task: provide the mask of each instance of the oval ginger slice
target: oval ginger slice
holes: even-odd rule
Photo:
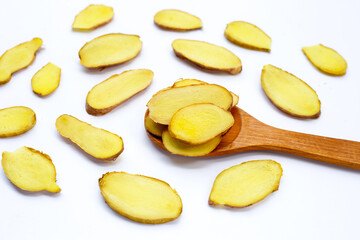
[[[27,67],[33,62],[35,58],[35,54],[42,45],[42,40],[39,38],[35,38],[30,41],[25,42],[14,47],[5,52],[0,58],[0,85],[9,82],[13,73]]]
[[[242,69],[242,65],[240,59],[234,54],[230,51],[225,48],[205,42],[193,40],[178,39],[173,41],[172,46],[175,53],[177,57],[189,60],[191,62],[205,69],[212,70],[222,71],[227,72],[231,74],[236,74],[240,73]]]
[[[282,169],[280,164],[272,160],[256,160],[242,163],[229,168],[223,171],[216,177],[210,194],[209,201],[209,205],[223,205],[236,208],[246,207],[260,201],[270,194],[278,189],[282,173]]]
[[[117,135],[107,131],[103,129],[97,128],[74,117],[66,114],[64,114],[57,118],[56,123],[56,127],[58,132],[64,137],[69,139],[90,155],[96,158],[104,160],[115,160],[120,154],[124,150],[122,138]]]
[[[105,201],[114,211],[127,218],[137,222],[149,224],[159,224],[171,221],[179,217],[182,211],[182,203],[181,199],[175,190],[171,188],[169,184],[160,180],[146,176],[130,174],[123,172],[110,172],[103,175],[99,180],[99,186],[103,197]]]
[[[296,117],[305,118],[317,118],[320,114],[321,103],[315,91],[308,85],[300,79],[293,75],[278,68],[271,65],[265,65],[262,71],[261,80],[261,84],[266,94],[273,104],[282,111],[288,114]]]
[[[93,87],[89,92],[86,99],[86,109],[89,114],[96,115],[103,115],[111,111],[118,106],[123,102],[136,94],[140,92],[149,86],[153,78],[154,73],[150,70],[144,69],[139,69],[137,70],[132,70],[126,71],[120,74],[114,75],[102,82]]]
[[[61,190],[56,183],[56,171],[51,159],[48,155],[34,149],[26,147],[22,147],[14,152],[3,152],[2,157],[2,165],[5,173],[11,182],[18,187],[23,190],[32,191],[40,191],[44,190],[55,193]]]
[[[167,126],[162,124],[159,124],[155,122],[148,116],[146,116],[144,121],[145,129],[152,134],[159,137],[162,137],[162,134],[165,129],[167,129]]]
[[[96,28],[106,24],[111,21],[114,15],[113,7],[109,7],[104,5],[95,5],[91,4],[83,10],[76,16],[72,26],[73,29],[78,30],[92,30]]]
[[[31,109],[27,107],[19,106],[7,108],[0,110],[0,138],[10,137],[19,135],[24,133],[32,129],[36,122],[36,116],[35,112]]]
[[[59,86],[61,74],[61,69],[57,66],[51,63],[48,63],[34,75],[31,82],[32,88],[34,93],[44,96],[49,94],[51,93]]]
[[[200,80],[194,79],[182,79],[177,81],[173,84],[172,88],[173,87],[179,87],[193,85],[204,84],[208,84],[205,82]]]
[[[177,111],[173,116],[169,125],[169,131],[172,136],[177,139],[186,142],[190,144],[201,144],[209,141],[217,136],[218,136],[230,129],[234,123],[234,119],[231,113],[213,104],[203,103],[199,104],[195,104],[184,107]]]
[[[345,74],[347,69],[347,64],[344,58],[338,53],[334,50],[325,46],[324,46],[320,44],[314,46],[308,47],[303,47],[302,49],[304,53],[310,62],[317,68],[321,71],[327,74],[333,75],[340,76]]]
[[[227,39],[235,44],[245,48],[262,51],[270,52],[271,48],[271,38],[255,25],[246,22],[240,21],[236,21],[228,24],[225,31],[225,36]]]
[[[202,28],[202,23],[201,19],[195,16],[185,12],[178,10],[174,10],[168,9],[170,10],[163,10],[158,12],[154,17],[154,23],[158,26],[164,29],[178,31],[186,31],[198,29]]]
[[[80,49],[79,53],[80,61],[82,65],[88,68],[98,68],[110,66],[120,64],[128,61],[136,57],[140,51],[142,47],[142,43],[138,35],[130,35],[118,33],[113,33],[100,36],[88,42]]]

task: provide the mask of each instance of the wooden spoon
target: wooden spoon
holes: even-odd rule
[[[203,156],[204,157],[225,155],[240,152],[258,150],[269,150],[283,152],[300,156],[324,162],[347,167],[356,169],[360,169],[360,142],[331,138],[279,129],[265,124],[256,119],[238,107],[234,107],[231,112],[235,120],[233,127],[224,135],[220,143],[216,149],[210,153]],[[161,139],[158,138],[147,132],[150,139],[154,144],[161,148],[166,150]]]

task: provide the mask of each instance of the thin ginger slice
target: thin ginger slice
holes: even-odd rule
[[[130,35],[118,33],[113,33],[100,36],[88,42],[80,49],[79,53],[80,61],[82,65],[88,68],[100,68],[120,64],[128,61],[136,57],[140,51],[142,47],[142,43],[139,36],[135,35]]]
[[[35,58],[35,54],[42,44],[42,40],[39,38],[35,38],[30,41],[22,43],[6,51],[0,58],[0,85],[9,82],[13,73],[27,67],[33,62]]]
[[[219,144],[221,140],[221,136],[220,135],[205,143],[196,145],[186,143],[171,136],[171,135],[168,130],[164,130],[162,136],[162,140],[165,148],[171,153],[179,155],[195,157],[198,156],[203,156],[213,151]]]
[[[225,31],[225,36],[227,39],[235,44],[245,48],[262,51],[270,52],[271,48],[271,38],[255,25],[246,22],[240,21],[236,21],[228,24]]]
[[[31,83],[34,94],[35,93],[39,95],[44,96],[49,94],[53,92],[59,86],[61,74],[61,69],[57,66],[51,63],[48,63],[33,76]]]
[[[225,48],[212,44],[205,42],[193,40],[178,39],[173,41],[172,46],[175,53],[177,57],[188,60],[198,66],[208,70],[214,70],[226,72],[232,74],[236,74],[240,73],[242,69],[242,65],[240,59],[234,54],[230,51]]]
[[[57,118],[56,123],[56,127],[59,133],[64,137],[69,139],[77,145],[83,150],[90,155],[96,158],[104,160],[115,160],[120,154],[124,148],[122,138],[119,136],[103,129],[97,128],[74,117],[66,114],[64,114]]]
[[[193,104],[180,109],[174,114],[172,118],[168,128],[171,135],[175,138],[190,144],[201,144],[205,143],[218,136],[224,133],[234,125],[234,119],[231,113],[213,104],[205,103],[201,103],[199,104]]]
[[[239,96],[234,93],[230,91],[231,94],[233,98],[233,100],[231,108],[237,105],[239,101]]]
[[[55,193],[61,191],[60,187],[56,183],[56,171],[51,159],[47,154],[41,152],[31,148],[23,147],[18,149],[14,152],[3,152],[2,157],[2,164],[4,171],[6,175],[12,183],[18,187],[23,190],[30,191],[40,191],[44,190]]]
[[[282,174],[282,169],[280,164],[272,160],[256,160],[242,163],[229,168],[223,171],[216,177],[210,194],[209,201],[209,205],[224,205],[229,207],[240,208],[249,206],[260,201],[274,191],[278,190],[280,181]]]
[[[308,47],[303,47],[302,49],[304,53],[310,62],[318,69],[324,73],[337,76],[340,76],[345,74],[347,69],[347,64],[344,58],[338,53],[334,50],[325,46],[324,46],[320,44],[314,46]]]
[[[149,110],[149,114],[150,118],[156,122],[161,124],[168,125],[174,113],[178,110],[186,106],[197,103],[212,103],[226,110],[230,109],[233,101],[232,96],[228,90],[218,85],[212,84],[202,84],[200,85],[194,85],[172,88],[162,90],[155,94],[150,100],[147,105]]]
[[[24,133],[32,129],[36,122],[36,116],[35,112],[31,109],[27,107],[19,106],[11,107],[0,110],[0,138],[10,137],[19,135]]]
[[[262,71],[261,80],[261,84],[266,94],[272,103],[278,108],[282,111],[292,116],[303,118],[315,118],[319,117],[321,108],[321,104],[319,99],[316,93],[310,86],[300,79],[293,75],[289,73],[271,65],[265,65]]]
[[[110,172],[103,175],[99,180],[99,186],[103,197],[105,201],[114,211],[127,218],[137,222],[149,224],[159,224],[171,221],[179,217],[182,211],[182,203],[181,199],[175,190],[170,187],[170,185],[163,181],[150,177],[140,175],[136,175],[123,172]]]
[[[163,131],[167,129],[167,125],[160,124],[155,122],[148,116],[146,116],[144,121],[145,129],[152,134],[159,137],[163,137],[162,136]]]
[[[180,80],[175,82],[172,87],[179,87],[192,85],[203,84],[208,84],[205,82],[200,80],[194,79],[182,79]]]
[[[132,70],[126,71],[120,74],[114,75],[102,82],[93,87],[89,92],[86,99],[86,109],[89,114],[96,115],[103,115],[111,111],[118,106],[123,102],[136,94],[140,92],[149,86],[153,78],[154,73],[150,70],[144,69],[139,69],[137,70]]]
[[[158,12],[154,17],[154,23],[158,26],[164,29],[178,31],[186,31],[198,29],[202,28],[202,23],[201,19],[195,16],[185,12],[178,10],[173,10],[169,9],[167,10],[163,10]]]
[[[114,15],[113,7],[109,7],[104,5],[95,5],[91,4],[83,10],[76,16],[74,21],[72,27],[75,30],[92,30],[106,24],[111,21]]]

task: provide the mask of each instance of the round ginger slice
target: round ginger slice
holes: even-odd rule
[[[271,65],[265,65],[262,71],[261,80],[261,84],[266,94],[270,100],[277,108],[286,113],[292,116],[303,118],[317,118],[320,114],[321,104],[315,91],[307,84],[300,79],[293,75],[278,68]]]
[[[0,138],[10,137],[19,135],[24,133],[32,129],[36,122],[36,116],[35,112],[31,109],[27,107],[19,106],[7,108],[0,110]]]
[[[210,194],[209,201],[209,205],[222,205],[230,207],[239,208],[246,207],[260,201],[270,194],[278,189],[282,173],[282,169],[280,164],[272,160],[255,160],[242,163],[229,168],[223,171],[216,177]]]
[[[188,60],[198,66],[208,70],[213,70],[226,72],[232,74],[236,74],[240,73],[242,69],[242,65],[240,59],[234,54],[230,51],[225,48],[212,44],[206,42],[193,40],[178,39],[173,41],[172,46],[175,53],[177,57]]]
[[[162,137],[162,134],[165,129],[167,129],[167,125],[165,125],[159,124],[155,122],[148,116],[146,116],[144,121],[145,129],[152,134],[158,137]]]
[[[113,33],[100,36],[86,43],[79,51],[80,63],[84,66],[88,68],[100,68],[120,64],[128,61],[136,57],[140,51],[142,47],[142,43],[138,35],[130,35],[118,33]]]
[[[320,44],[314,46],[308,47],[303,47],[302,49],[304,53],[310,62],[318,69],[322,72],[328,74],[337,76],[341,76],[345,74],[347,69],[347,64],[344,58],[338,53],[334,50],[325,46],[324,46]]]
[[[194,79],[182,79],[180,80],[175,82],[172,87],[179,87],[193,85],[204,84],[208,84],[205,82],[200,80]]]
[[[104,5],[95,5],[91,4],[83,10],[76,16],[74,21],[72,27],[75,30],[92,30],[106,24],[111,21],[114,15],[113,7],[109,7]]]
[[[178,10],[173,10],[169,9],[167,10],[163,10],[158,12],[154,17],[154,23],[158,26],[164,29],[178,31],[186,31],[198,29],[202,28],[202,20],[197,17],[188,13]]]
[[[172,136],[177,139],[185,142],[191,144],[201,144],[205,143],[218,136],[225,132],[232,127],[234,123],[234,119],[231,113],[213,104],[203,103],[199,104],[195,104],[187,106],[177,111],[173,116],[169,125],[169,131]]]
[[[2,165],[5,173],[11,182],[18,187],[23,190],[30,191],[40,191],[44,190],[55,193],[59,192],[61,190],[56,183],[56,171],[51,159],[48,155],[34,149],[26,147],[22,147],[14,152],[3,152],[2,157]]]
[[[151,224],[159,224],[171,221],[179,217],[182,211],[182,203],[181,199],[175,190],[171,188],[169,184],[160,180],[146,176],[130,174],[123,172],[110,172],[103,175],[99,180],[99,186],[103,197],[106,203],[115,211],[121,215],[131,220],[142,223]]]
[[[37,72],[33,77],[31,83],[34,94],[35,93],[39,95],[44,96],[49,94],[53,92],[59,86],[61,74],[61,69],[57,66],[51,63],[49,63],[46,65]]]

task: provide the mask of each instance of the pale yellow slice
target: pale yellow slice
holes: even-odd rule
[[[174,113],[178,110],[186,106],[197,103],[211,103],[216,105],[226,110],[230,109],[233,101],[232,96],[228,90],[220,86],[213,84],[202,84],[200,85],[192,85],[188,86],[165,89],[160,91],[153,96],[150,100],[147,105],[149,110],[149,114],[150,118],[156,122],[161,124],[168,125]]]
[[[82,65],[88,68],[98,68],[110,66],[120,64],[128,61],[136,57],[140,51],[142,47],[142,43],[138,35],[130,35],[118,33],[113,33],[100,36],[88,42],[80,49],[79,53],[80,61]]]
[[[163,131],[167,129],[167,125],[160,124],[155,122],[148,116],[146,116],[144,121],[145,129],[152,134],[156,136],[161,137],[163,132]]]
[[[324,46],[320,44],[314,46],[308,47],[303,47],[302,49],[304,53],[310,62],[317,68],[321,71],[327,74],[333,75],[340,76],[345,74],[347,69],[347,64],[344,58],[338,53],[334,50],[325,46]]]
[[[230,91],[231,94],[233,98],[232,106],[230,107],[233,107],[237,105],[239,101],[239,96],[234,93]]]
[[[221,140],[221,136],[220,135],[205,143],[196,145],[193,144],[189,144],[179,140],[171,136],[171,134],[166,130],[164,130],[162,136],[162,140],[165,148],[171,153],[179,155],[195,157],[198,156],[203,156],[213,151],[219,144]]]
[[[33,76],[31,83],[34,94],[35,93],[42,96],[47,95],[51,93],[59,86],[61,74],[61,69],[57,66],[51,63],[48,63]]]
[[[12,183],[18,187],[23,190],[30,191],[40,191],[44,190],[55,193],[61,191],[60,187],[56,183],[56,171],[51,159],[47,154],[41,152],[31,148],[23,147],[18,149],[14,152],[3,152],[2,157],[2,166],[6,175]]]
[[[175,190],[171,188],[169,184],[158,179],[140,175],[136,175],[123,172],[110,172],[103,175],[99,180],[99,186],[103,197],[106,203],[116,212],[127,218],[137,222],[149,224],[159,224],[171,221],[179,217],[182,211],[182,203],[181,199]]]
[[[213,104],[205,103],[200,103],[198,104],[193,104],[180,109],[174,114],[172,118],[168,128],[171,135],[175,138],[183,141],[190,144],[201,144],[209,141],[225,132],[232,127],[234,123],[234,119],[231,113]]]
[[[27,107],[19,106],[11,107],[0,110],[0,138],[10,137],[19,135],[24,133],[32,129],[36,122],[36,116],[35,112],[31,109]]]
[[[42,40],[39,38],[35,38],[30,41],[20,44],[6,51],[0,58],[0,85],[6,83],[11,80],[11,75],[15,72],[22,69],[27,67],[33,62],[35,58],[35,54],[42,44]]]
[[[228,24],[225,31],[225,37],[230,41],[239,46],[250,49],[263,51],[270,52],[271,48],[271,38],[255,25],[242,21],[236,21]]]
[[[72,27],[75,30],[92,30],[96,28],[106,24],[111,21],[114,15],[113,7],[109,7],[104,5],[95,5],[91,4],[83,10],[76,16],[74,21]]]
[[[185,31],[198,29],[202,28],[202,23],[201,19],[195,16],[185,12],[178,10],[173,10],[169,9],[167,10],[163,10],[158,12],[154,17],[154,23],[160,27],[164,29],[178,31]]]
[[[106,160],[115,160],[120,154],[124,148],[122,138],[117,135],[107,131],[103,129],[97,128],[87,123],[83,122],[72,116],[64,114],[57,118],[56,123],[56,127],[58,131],[63,137],[68,138],[82,149],[87,153],[92,156],[99,159]]]
[[[207,83],[200,80],[194,79],[182,79],[180,80],[175,82],[172,87],[179,87],[192,85],[203,84],[207,84]]]
[[[256,160],[242,163],[229,168],[223,171],[216,177],[210,194],[209,201],[209,205],[223,205],[236,208],[246,207],[260,201],[270,194],[278,189],[282,173],[282,169],[280,164],[272,160]]]
[[[266,94],[273,104],[278,108],[284,112],[288,114],[296,117],[305,118],[316,118],[320,115],[321,105],[320,101],[315,91],[307,84],[300,79],[293,75],[278,68],[271,65],[265,65],[262,71],[261,80],[261,84]]]
[[[236,74],[240,73],[242,69],[242,65],[240,59],[234,54],[230,51],[222,47],[205,42],[193,40],[178,39],[173,41],[172,46],[174,51],[176,55],[180,58],[186,59],[195,64],[205,69],[212,70],[227,72],[231,74]]]
[[[111,111],[118,106],[123,102],[136,94],[140,92],[149,86],[153,78],[154,73],[150,70],[144,69],[139,69],[137,70],[132,70],[126,71],[120,74],[114,75],[102,82],[93,87],[89,92],[86,99],[86,109],[89,114],[96,115],[103,115]]]

